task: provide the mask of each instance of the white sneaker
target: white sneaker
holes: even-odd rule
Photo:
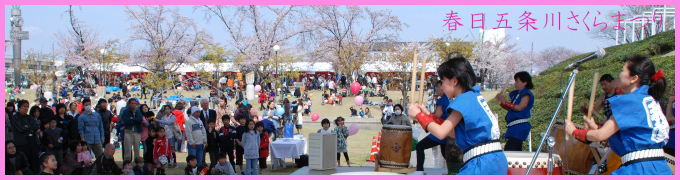
[[[414,172],[407,174],[409,175],[425,175],[424,171],[416,171]]]

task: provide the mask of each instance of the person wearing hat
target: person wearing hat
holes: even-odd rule
[[[188,150],[188,155],[193,155],[197,157],[197,162],[203,162],[203,154],[204,148],[207,144],[207,134],[203,123],[200,119],[201,112],[201,108],[196,106],[192,106],[191,109],[191,114],[187,120],[186,118],[185,126],[187,145],[189,145]]]
[[[52,110],[50,106],[48,106],[48,101],[46,98],[42,97],[40,99],[39,97],[40,107],[40,116],[37,118],[40,120],[41,124],[41,130],[44,130],[44,126],[49,123],[50,120],[55,119],[54,111]]]

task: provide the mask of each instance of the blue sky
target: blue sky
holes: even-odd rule
[[[512,39],[517,43],[521,51],[530,51],[533,41],[535,52],[553,46],[564,46],[580,52],[594,51],[598,47],[614,46],[614,42],[590,38],[582,21],[587,11],[591,12],[586,20],[592,32],[596,30],[592,26],[594,17],[598,17],[598,23],[605,20],[607,12],[621,10],[620,6],[571,5],[549,6],[492,6],[488,5],[480,6],[442,5],[433,6],[415,5],[381,5],[379,6],[368,6],[374,9],[389,9],[405,23],[410,26],[400,33],[401,41],[423,41],[432,35],[441,36],[449,32],[443,21],[451,11],[457,12],[463,25],[456,31],[451,31],[452,36],[462,38],[472,33],[475,37],[479,36],[479,29],[471,29],[471,14],[486,13],[485,27],[489,29],[497,26],[499,18],[496,14],[509,13],[503,18],[508,20],[508,26],[512,26],[512,29],[506,29],[506,33],[514,37],[520,37],[520,40]],[[23,41],[22,50],[34,49],[46,53],[51,53],[53,43],[56,47],[54,34],[58,32],[67,33],[69,26],[68,15],[63,12],[69,8],[65,5],[53,6],[35,6],[25,5],[21,7],[24,20],[24,31],[30,31],[30,40]],[[76,15],[89,26],[99,31],[101,38],[105,40],[112,39],[126,40],[129,34],[128,28],[130,24],[124,12],[124,6],[81,6],[82,10],[76,9]],[[171,7],[179,7],[182,14],[195,20],[200,28],[204,28],[211,33],[216,41],[225,44],[227,36],[221,24],[213,18],[209,23],[205,21],[203,11],[194,12],[192,6],[168,6]],[[522,26],[518,22],[525,11],[532,13],[530,17],[537,20],[535,26],[539,30],[517,30]],[[554,13],[556,22],[558,12],[561,12],[561,30],[557,30],[557,23],[552,28],[549,21],[545,30],[543,27],[545,23],[545,14]],[[5,10],[5,39],[9,39],[10,25],[9,19],[12,6],[6,5]],[[573,19],[567,20],[571,15],[570,11],[574,12],[578,17],[580,24],[575,24]],[[567,29],[567,25],[578,28],[577,32]],[[5,53],[7,57],[12,54],[11,49]],[[368,29],[368,24],[364,23],[362,27]],[[615,24],[609,23],[607,28],[611,28]],[[603,14],[597,16],[597,10]]]

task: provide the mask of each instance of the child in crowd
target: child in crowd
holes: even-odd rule
[[[211,162],[209,167],[210,169],[214,167],[217,163],[217,155],[219,151],[219,138],[218,133],[215,129],[215,120],[209,120],[208,123],[208,130],[206,131],[207,139],[208,143],[206,148],[206,152],[208,152],[210,156],[210,162]]]
[[[134,174],[137,175],[154,175],[152,174],[151,174],[148,168],[144,166],[144,163],[143,158],[139,157],[135,159],[135,165],[133,168]]]
[[[227,162],[227,157],[226,153],[219,153],[217,156],[218,162],[215,166],[211,171],[211,174],[214,175],[234,175],[236,174],[233,167],[232,167],[231,163]]]
[[[321,121],[322,127],[322,129],[320,129],[316,132],[319,133],[326,134],[330,134],[334,133],[334,131],[330,129],[330,121],[326,118],[325,118]]]
[[[334,129],[334,133],[335,131],[337,135],[337,156],[338,166],[340,166],[340,159],[341,153],[345,154],[344,155],[347,163],[348,168],[350,165],[347,148],[347,138],[349,135],[348,129],[344,126],[344,118],[342,117],[338,117],[335,121],[336,126],[338,126]]]
[[[241,141],[244,133],[246,132],[246,117],[243,113],[237,117],[237,118],[239,122],[240,126],[237,127],[236,130],[237,133],[234,142],[235,140],[236,158],[236,165],[238,165],[240,169],[242,175],[245,175],[243,164],[244,148]]]
[[[258,169],[259,147],[260,141],[259,137],[259,133],[255,129],[255,121],[250,120],[245,123],[247,128],[245,133],[242,136],[242,140],[238,143],[244,148],[244,156],[246,160],[246,173],[244,174],[251,175],[258,175]]]
[[[269,147],[270,141],[268,133],[270,133],[266,130],[264,130],[264,122],[258,122],[255,124],[257,132],[260,134],[260,138],[259,159],[259,167],[260,169],[259,174],[262,175],[262,172],[267,168],[266,161],[266,160],[269,155]]]
[[[186,159],[187,165],[187,166],[185,169],[185,175],[204,175],[207,173],[207,169],[203,166],[201,165],[197,165],[197,160],[196,156],[192,155],[188,155]]]
[[[81,152],[77,154],[78,160],[78,162],[83,162],[83,166],[85,169],[85,162],[89,162],[92,163],[92,161],[93,157],[91,152],[87,149],[87,144],[85,141],[81,141],[80,144],[82,151]]]
[[[172,152],[171,147],[167,138],[165,138],[165,129],[163,128],[159,128],[158,130],[157,137],[154,143],[154,151],[153,149],[154,155],[153,154],[154,159],[154,163],[155,163],[157,168],[156,173],[156,175],[165,175],[165,165],[173,158],[172,156]],[[166,164],[159,162],[159,158],[163,156],[165,156],[166,160],[167,160]]]
[[[125,160],[123,163],[123,169],[124,167],[123,171],[125,175],[135,175],[135,173],[132,168],[132,164],[130,160]]]
[[[236,127],[228,125],[231,119],[231,117],[230,116],[225,114],[220,118],[223,122],[223,127],[219,130],[218,134],[219,136],[219,152],[227,154],[232,167],[233,169],[235,164],[234,149],[234,138],[237,136]],[[235,168],[234,171],[235,173]]]
[[[63,163],[63,159],[62,142],[63,141],[62,130],[61,128],[57,127],[57,120],[52,118],[49,122],[49,127],[43,131],[46,136],[43,136],[43,144],[47,145],[48,152],[52,153],[55,157],[58,163]]]
[[[148,138],[146,139],[144,148],[149,149],[143,154],[144,163],[146,163],[146,168],[150,173],[154,172],[155,167],[156,165],[154,159],[154,146],[157,135],[158,126],[149,126],[148,130],[149,134]]]
[[[55,172],[57,168],[57,162],[55,157],[52,153],[46,152],[48,153],[43,153],[40,157],[40,161],[43,168],[43,171],[38,175],[55,175]]]

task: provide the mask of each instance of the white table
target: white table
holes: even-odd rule
[[[306,150],[306,139],[280,139],[270,143],[270,149],[271,157],[274,158],[292,158],[299,159],[301,154],[303,154]]]
[[[301,154],[306,153],[306,139],[298,137],[295,137],[301,139],[280,139],[270,143],[270,151],[271,165],[272,163],[271,169],[274,170],[278,168],[284,169],[286,167],[284,162],[285,162],[284,158],[292,158],[299,159]]]

